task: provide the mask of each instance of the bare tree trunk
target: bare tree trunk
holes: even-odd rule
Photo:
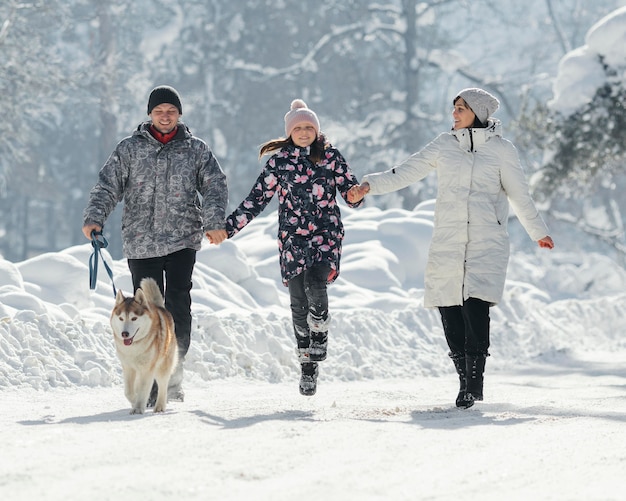
[[[96,2],[97,14],[99,25],[99,49],[96,55],[96,66],[100,70],[98,79],[100,91],[100,130],[98,150],[98,159],[104,163],[117,142],[117,121],[116,116],[113,112],[114,106],[118,99],[116,93],[117,75],[116,44],[115,37],[116,29],[113,25],[109,2]],[[115,211],[106,222],[106,232],[109,243],[109,252],[116,258],[121,257],[121,222],[119,216],[119,211]]]
[[[30,201],[28,197],[23,197],[22,202],[22,211],[23,219],[21,227],[21,253],[20,260],[22,261],[28,259],[29,243],[29,211]]]
[[[564,55],[572,49],[570,44],[562,29],[559,21],[554,10],[552,0],[546,0],[546,3],[549,15],[553,25]]]
[[[417,117],[413,111],[414,107],[419,101],[418,87],[419,73],[419,65],[417,51],[417,23],[416,0],[402,0],[403,17],[406,19],[406,31],[404,35],[404,42],[405,48],[404,63],[406,102],[405,100],[406,132],[403,136],[402,145],[406,150],[410,150],[413,146],[410,138],[414,137],[414,132],[417,128]]]

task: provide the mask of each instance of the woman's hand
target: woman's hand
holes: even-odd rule
[[[358,185],[354,186],[348,191],[347,196],[349,203],[356,203],[363,199],[366,194],[370,192],[370,187],[369,183],[365,182],[365,183]]]
[[[550,236],[547,236],[537,241],[539,242],[538,243],[539,247],[544,248],[552,249],[554,247],[554,243]]]

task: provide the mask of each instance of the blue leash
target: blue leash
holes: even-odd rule
[[[114,283],[112,270],[111,269],[104,259],[101,249],[108,247],[108,242],[101,232],[93,231],[90,233],[92,238],[91,243],[94,250],[89,259],[90,287],[91,291],[96,289],[98,269],[98,263],[99,257],[102,261],[102,263],[106,270],[110,278],[113,290],[114,298],[117,293]]]

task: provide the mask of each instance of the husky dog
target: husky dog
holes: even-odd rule
[[[165,309],[163,297],[155,280],[151,278],[144,278],[133,297],[125,297],[118,289],[115,305],[110,318],[117,354],[123,369],[125,396],[132,405],[131,414],[144,414],[154,380],[158,386],[158,393],[153,412],[162,412],[166,409],[168,383],[178,361],[178,352],[173,319],[170,313]]]

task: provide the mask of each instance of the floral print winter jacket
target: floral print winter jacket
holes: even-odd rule
[[[179,123],[177,135],[166,144],[162,144],[149,133],[150,122],[146,121],[138,126],[134,133],[120,142],[100,171],[98,181],[91,191],[89,201],[83,215],[83,224],[93,223],[103,226],[119,201],[124,201],[122,220],[123,254],[128,259],[140,259],[165,256],[185,248],[200,250],[204,231],[223,228],[228,198],[228,191],[226,177],[208,145],[200,139],[193,136],[184,124]]]
[[[309,148],[289,146],[283,148],[268,160],[249,194],[225,221],[229,238],[237,233],[262,212],[276,193],[279,201],[278,217],[279,221],[278,235],[279,257],[282,279],[284,284],[315,264],[329,264],[332,270],[327,282],[333,282],[338,275],[344,230],[336,197],[337,189],[350,207],[358,207],[362,202],[351,204],[347,201],[347,191],[358,182],[342,155],[332,145],[327,145],[323,159],[315,165],[309,158]]]

